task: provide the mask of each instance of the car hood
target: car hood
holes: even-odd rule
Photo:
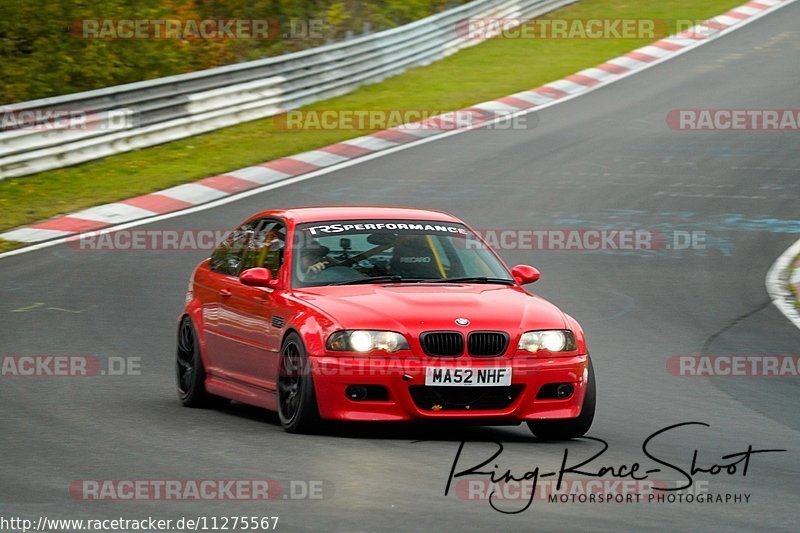
[[[454,321],[458,318],[465,318],[471,322],[464,330],[494,330],[505,331],[512,335],[519,330],[548,329],[562,329],[566,327],[566,317],[556,306],[517,287],[493,284],[381,284],[379,285],[331,286],[308,288],[296,291],[296,297],[326,314],[342,329],[383,329],[416,335],[423,331],[461,329]]]

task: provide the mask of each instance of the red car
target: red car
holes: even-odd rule
[[[539,271],[523,264],[510,270],[473,230],[451,214],[419,209],[384,207],[312,207],[262,212],[238,227],[193,273],[179,321],[177,360],[177,387],[184,406],[219,405],[234,400],[276,411],[284,428],[291,432],[314,432],[324,420],[369,421],[465,421],[486,425],[527,423],[533,433],[541,439],[573,438],[588,432],[595,410],[595,377],[580,324],[553,305],[521,288],[539,279]]]

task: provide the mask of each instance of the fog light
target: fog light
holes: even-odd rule
[[[354,401],[362,401],[366,399],[367,395],[367,388],[363,386],[348,386],[346,390],[346,396],[350,399]]]
[[[562,399],[570,397],[574,393],[574,388],[572,384],[560,384],[556,389],[556,396],[558,399]]]

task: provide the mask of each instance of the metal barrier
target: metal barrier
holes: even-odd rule
[[[314,102],[348,93],[363,85],[377,82],[413,67],[429,64],[481,41],[462,36],[466,19],[475,18],[529,19],[578,0],[477,0],[430,17],[389,30],[299,52],[207,70],[4,106],[0,111],[22,116],[27,112],[43,113],[49,110],[78,110],[87,113],[86,124],[77,129],[60,124],[0,131],[0,179],[28,175],[163,143],[274,115]]]

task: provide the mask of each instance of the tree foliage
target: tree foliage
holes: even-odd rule
[[[407,23],[461,3],[467,0],[102,0],[1,0],[0,5],[0,104],[28,100],[155,78],[290,52],[345,38],[349,32],[359,34],[366,28],[376,31]],[[77,29],[83,19],[113,19],[120,20],[143,19],[270,19],[280,21],[283,26],[291,21],[318,21],[322,31],[299,38],[245,39],[148,39],[128,40],[83,38]]]

